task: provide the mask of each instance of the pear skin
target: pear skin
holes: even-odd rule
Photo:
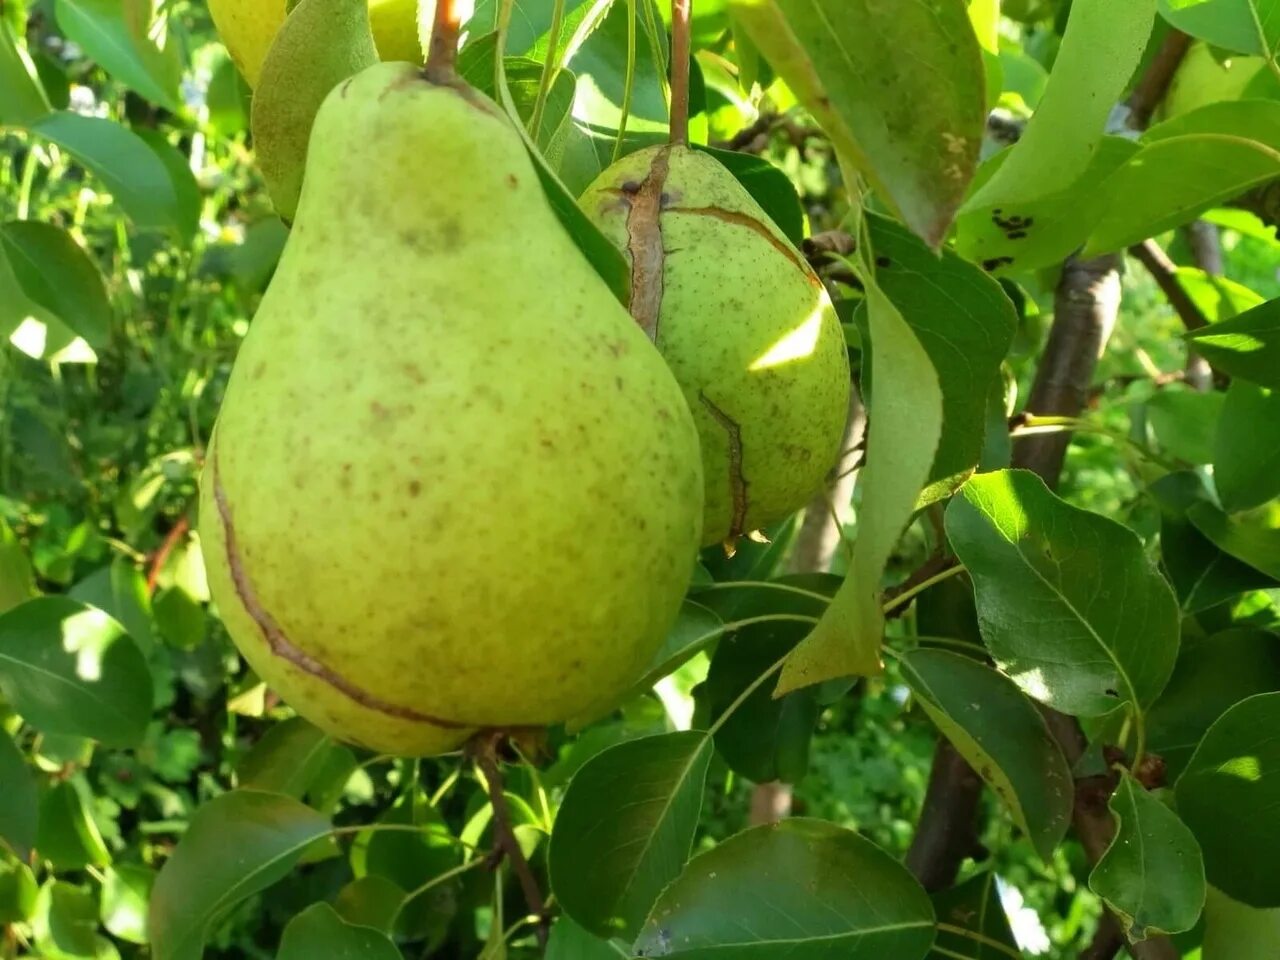
[[[274,38],[284,23],[287,12],[287,0],[209,0],[209,9],[216,28],[233,61],[250,87],[256,89],[260,80],[263,65]],[[369,13],[378,52],[382,60],[420,62],[423,55],[416,15],[416,0],[369,0]]]
[[[850,375],[843,331],[825,287],[782,232],[726,168],[710,156],[682,146],[656,146],[632,153],[604,171],[580,198],[584,211],[627,255],[632,267],[632,315],[654,340],[685,392],[701,437],[705,482],[704,543],[726,542],[779,521],[805,505],[824,484],[839,455],[848,410]]]
[[[546,726],[593,710],[624,693],[650,662],[679,611],[700,539],[703,485],[696,427],[680,389],[657,351],[591,268],[553,214],[519,135],[496,105],[469,88],[433,85],[409,64],[376,64],[336,87],[316,115],[299,210],[282,259],[236,360],[207,457],[202,483],[200,524],[211,591],[232,637],[254,669],[302,715],[339,738],[388,754],[425,755],[454,749],[478,729]]]

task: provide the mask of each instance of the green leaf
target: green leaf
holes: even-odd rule
[[[240,787],[285,795],[300,800],[310,788],[325,761],[333,745],[332,739],[302,718],[293,717],[270,728],[238,765],[237,772]]]
[[[566,915],[556,921],[551,931],[544,960],[629,960],[631,952],[618,941],[604,940],[585,930]]]
[[[151,899],[149,925],[153,956],[159,960],[200,960],[206,938],[242,899],[267,888],[289,873],[307,847],[330,832],[329,820],[305,805],[282,795],[237,789],[205,803],[193,816],[190,826],[158,876]]]
[[[119,123],[103,118],[89,117],[67,112],[56,112],[31,124],[31,132],[65,150],[88,169],[98,176],[120,206],[139,228],[180,230],[182,226],[181,210],[167,169],[156,154],[141,138]]]
[[[340,83],[379,61],[365,0],[302,0],[292,11],[270,45],[253,95],[251,121],[256,156],[277,212],[288,222],[296,215],[312,126],[322,103]]]
[[[1070,767],[1039,713],[1012,681],[983,664],[959,654],[940,650],[918,649],[902,655],[903,677],[931,719],[1009,808],[1016,824],[1026,834],[1042,860],[1050,862],[1070,823],[1074,794]]]
[[[1272,389],[1280,388],[1280,299],[1269,301],[1234,318],[1186,334],[1196,350],[1216,368],[1226,373]]]
[[[1209,502],[1199,475],[1188,472],[1176,472],[1160,478],[1148,489],[1161,511],[1160,549],[1164,567],[1174,588],[1183,614],[1195,614],[1246,592],[1280,585],[1280,581],[1266,575],[1223,551],[1199,531],[1187,516],[1188,511],[1198,502]]]
[[[1186,33],[1220,47],[1240,53],[1270,55],[1280,46],[1280,4],[1275,0],[1160,0],[1160,13],[1174,26]]]
[[[343,919],[352,924],[391,933],[396,930],[396,921],[406,897],[406,891],[386,877],[371,874],[359,878],[346,885],[334,898],[334,908]]]
[[[1179,813],[1202,847],[1208,881],[1233,898],[1256,908],[1280,907],[1280,875],[1272,868],[1280,854],[1280,823],[1273,814],[1280,805],[1280,723],[1280,692],[1253,696],[1233,706],[1211,726],[1175,787]]]
[[[1210,886],[1204,912],[1205,926],[1201,960],[1273,960],[1275,944],[1280,941],[1280,910],[1260,910],[1241,904]]]
[[[12,860],[0,860],[0,925],[5,925],[29,921],[35,912],[38,893],[38,888],[31,870],[25,863]]]
[[[1170,783],[1182,773],[1197,745],[1211,725],[1231,706],[1255,694],[1280,691],[1280,645],[1273,634],[1250,628],[1240,627],[1219,632],[1199,641],[1186,642],[1166,690],[1147,716],[1147,748],[1164,759]]]
[[[1143,712],[1161,693],[1173,669],[1178,647],[1179,621],[1176,601],[1167,583],[1149,563],[1140,541],[1129,529],[1109,519],[1069,505],[1050,492],[1039,477],[1027,471],[1003,471],[975,476],[949,505],[945,524],[952,546],[974,580],[981,632],[996,662],[1032,697],[1073,716],[1103,716],[1124,702]]]
[[[1198,531],[1215,544],[1218,548],[1272,579],[1280,581],[1280,516],[1240,514],[1229,516],[1208,502],[1198,502],[1189,509],[1187,515]]]
[[[932,362],[942,390],[943,429],[927,487],[921,497],[921,505],[949,496],[974,470],[981,455],[986,433],[986,412],[989,394],[1000,376],[1000,366],[1010,348],[1017,323],[1015,309],[1000,285],[971,263],[944,248],[941,259],[905,229],[888,218],[869,214],[867,220],[877,264],[876,281],[910,326]]]
[[[809,745],[821,709],[814,688],[800,690],[776,699],[764,683],[736,708],[715,734],[716,751],[735,773],[755,782],[783,781],[796,784],[807,774]],[[709,719],[717,720],[762,673],[794,647],[811,628],[812,622],[777,620],[747,625],[724,637],[716,647],[701,695],[709,709]]]
[[[44,960],[119,960],[118,952],[107,939],[97,935],[98,917],[97,906],[92,895],[83,888],[61,881],[49,881],[41,888],[38,898],[32,928],[40,957]]]
[[[151,622],[150,597],[145,578],[129,559],[118,558],[73,586],[67,594],[70,598],[101,610],[123,625],[131,638],[135,641],[145,654],[149,654],[155,644]]]
[[[111,862],[112,857],[90,812],[93,797],[82,779],[54,784],[44,795],[40,802],[39,823],[36,845],[41,858],[60,871],[78,870],[88,866],[104,867]]]
[[[202,195],[191,168],[190,158],[171,143],[164,132],[154,129],[143,129],[134,132],[154,152],[163,165],[169,177],[176,201],[173,217],[177,232],[184,242],[189,242],[198,231],[202,204]]]
[[[644,676],[632,688],[637,691],[647,690],[664,677],[674,672],[682,665],[721,636],[724,629],[723,621],[715,612],[696,602],[685,600],[682,605],[678,617],[669,632],[663,645],[657,652]]]
[[[0,614],[31,598],[36,593],[33,573],[30,562],[17,538],[4,519],[0,517]]]
[[[0,689],[25,720],[44,732],[92,738],[108,746],[134,746],[141,742],[152,707],[152,683],[149,669],[139,649],[118,623],[100,611],[64,597],[35,598],[0,616]]]
[[[830,136],[842,158],[863,170],[879,193],[901,211],[906,224],[932,248],[940,246],[976,168],[985,123],[984,64],[964,0],[889,5],[861,0],[731,0],[730,9],[769,61]]]
[[[1058,264],[1078,249],[1100,217],[1109,199],[1102,187],[1109,177],[1140,149],[1136,144],[1119,136],[1103,137],[1086,166],[1075,179],[1061,187],[1033,195],[1028,189],[1027,198],[1000,204],[962,209],[957,219],[956,250],[963,257],[996,274],[1011,274]],[[978,188],[995,177],[1014,154],[1008,149],[986,160],[974,181]]]
[[[1092,890],[1105,900],[1121,919],[1130,942],[1142,941],[1154,934],[1183,932],[1195,926],[1205,903],[1206,889],[1203,858],[1195,837],[1178,816],[1125,773],[1108,804],[1118,823],[1114,839],[1091,873],[1089,883]]]
[[[1214,454],[1214,439],[1219,423],[1225,398],[1221,392],[1200,392],[1189,388],[1177,389],[1170,387],[1161,390],[1149,399],[1145,405],[1149,423],[1161,448],[1176,458],[1192,465],[1200,465],[1212,462]]]
[[[680,872],[688,858],[702,805],[703,792],[713,751],[710,739],[703,732],[689,731],[627,741],[606,750],[589,760],[573,777],[558,813],[548,858],[552,889],[564,912],[584,928],[602,937],[635,936],[658,895]]]
[[[1223,507],[1232,512],[1258,507],[1280,494],[1280,389],[1272,390],[1236,379],[1228,389],[1214,444],[1214,483]]]
[[[349,960],[354,957],[363,960],[402,960],[401,953],[386,935],[376,930],[347,923],[328,903],[316,903],[295,916],[285,928],[276,960]]]
[[[35,67],[24,46],[19,44],[8,21],[0,20],[0,125],[19,126],[29,125],[52,110],[49,101],[36,75]]]
[[[110,333],[112,311],[101,274],[95,264],[68,233],[50,224],[27,221],[12,221],[0,226],[0,245],[27,297],[50,312],[96,351],[106,347]]]
[[[773,163],[750,154],[695,145],[693,148],[712,156],[733,175],[783,232],[795,247],[800,248],[805,238],[805,214],[795,187],[787,173]]]
[[[969,931],[982,937],[985,942],[981,942],[972,937],[940,929],[934,950],[928,955],[928,960],[1002,960],[1007,956],[1021,956],[1001,902],[994,871],[985,871],[951,888],[931,895],[939,924]],[[1000,944],[1008,949],[1001,950],[993,945]]]
[[[963,213],[986,219],[999,218],[1007,224],[1006,233],[1024,233],[1013,240],[1030,245],[1040,232],[1058,229],[1052,222],[1035,217],[1033,223],[1026,223],[1028,203],[1068,192],[1087,172],[1103,139],[1110,111],[1122,95],[1140,61],[1154,22],[1156,0],[1131,0],[1119,6],[1110,0],[1077,0],[1072,4],[1064,37],[1041,101],[1019,140],[995,174],[965,201]],[[995,252],[984,252],[983,257],[995,257]]]
[[[179,60],[162,52],[148,38],[151,4],[136,0],[57,0],[53,10],[60,30],[110,75],[144,98],[172,112],[179,112],[182,108],[178,92],[181,68]]]
[[[145,944],[147,940],[148,901],[156,876],[155,871],[137,864],[118,864],[113,868],[105,870],[101,895],[100,914],[103,925],[111,934],[120,939],[134,944]]]
[[[1176,274],[1178,282],[1211,324],[1234,317],[1264,302],[1264,298],[1249,288],[1224,277],[1208,273],[1197,268],[1177,267]]]
[[[868,439],[866,463],[862,470],[860,522],[848,576],[810,636],[798,645],[784,667],[775,694],[779,696],[805,686],[849,675],[874,675],[881,672],[880,649],[885,628],[879,587],[890,555],[912,515],[933,464],[942,428],[943,395],[929,355],[893,304],[872,278],[864,278],[871,336],[871,359],[878,387],[869,398],[869,417],[878,425]]]
[[[359,833],[352,847],[351,860],[353,871],[357,876],[374,875],[386,877],[406,891],[415,889],[460,863],[460,845],[439,812],[431,806],[423,792],[418,789],[400,798],[395,805],[378,817],[377,824],[413,825],[421,828],[415,832],[396,830],[372,830]]]
[[[822,820],[796,818],[744,831],[694,859],[676,881],[662,893],[633,948],[643,956],[734,959],[767,956],[790,956],[816,960],[842,960],[854,956],[922,960],[933,945],[935,917],[929,898],[915,879],[894,859],[858,834]]]
[[[5,786],[0,792],[0,841],[21,860],[27,860],[37,837],[38,809],[38,796],[35,778],[22,753],[9,735],[0,730],[0,782]]]
[[[1125,247],[1194,219],[1197,215],[1280,175],[1280,151],[1253,140],[1221,134],[1204,133],[1158,140],[1146,144],[1108,178],[1102,187],[1113,201],[1089,236],[1081,256],[1090,257]]]

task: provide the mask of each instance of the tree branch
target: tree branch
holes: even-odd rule
[[[1148,239],[1129,248],[1129,253],[1146,268],[1178,315],[1187,330],[1195,330],[1208,325],[1208,319],[1178,280],[1176,265],[1154,239]]]

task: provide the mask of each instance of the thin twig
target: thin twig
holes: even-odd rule
[[[691,39],[691,14],[692,0],[672,0],[672,48],[671,83],[672,99],[670,117],[670,141],[673,145],[688,146]]]
[[[1208,326],[1208,319],[1177,278],[1177,267],[1154,239],[1148,239],[1129,248],[1129,253],[1146,268],[1178,315],[1187,330],[1196,330]]]
[[[173,526],[150,559],[146,583],[148,594],[155,594],[159,577],[166,562],[180,540],[185,537],[191,525],[188,516],[184,514]]]
[[[537,936],[540,945],[545,949],[547,942],[550,918],[540,887],[514,833],[511,814],[504,790],[504,785],[498,758],[498,748],[505,734],[490,732],[481,733],[472,743],[470,749],[485,780],[493,810],[495,852],[508,861],[520,884],[531,915],[538,917]]]

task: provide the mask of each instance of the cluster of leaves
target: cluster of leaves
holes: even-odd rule
[[[1080,939],[1096,893],[1135,939],[1177,933],[1184,957],[1264,958],[1280,906],[1272,809],[1280,792],[1280,608],[1280,302],[1194,267],[1174,277],[1208,324],[1189,338],[1216,373],[1215,388],[1197,391],[1166,376],[1187,354],[1132,313],[1102,367],[1094,412],[1033,428],[1085,430],[1068,471],[1075,501],[1099,508],[1096,474],[1121,475],[1123,489],[1101,512],[1070,504],[1011,463],[1007,416],[1034,369],[1053,267],[1074,251],[1113,252],[1207,214],[1274,264],[1275,242],[1257,222],[1218,206],[1280,178],[1274,24],[1256,0],[1015,2],[961,0],[901,7],[853,0],[700,0],[694,28],[693,140],[723,147],[761,114],[759,156],[714,151],[790,235],[851,221],[857,250],[833,272],[872,425],[857,491],[853,546],[832,575],[783,576],[794,520],[729,559],[709,552],[665,646],[627,704],[580,730],[553,732],[544,756],[514,767],[505,786],[518,840],[557,908],[548,957],[725,956],[802,947],[808,956],[981,957],[1019,954],[988,868],[931,897],[897,860],[919,801],[926,718],[973,765],[996,797],[994,865],[1005,878],[1038,875],[1063,944]],[[0,754],[0,950],[52,958],[245,956],[535,956],[539,951],[519,884],[491,855],[494,812],[484,775],[456,757],[421,763],[357,754],[295,717],[239,665],[209,602],[192,521],[196,474],[231,358],[287,234],[250,164],[248,95],[197,4],[40,0],[5,5],[0,23],[0,111],[6,206],[0,240]],[[477,2],[459,67],[526,124],[551,200],[606,280],[624,287],[622,260],[578,216],[571,199],[615,157],[666,137],[667,34],[657,2]],[[1107,120],[1176,27],[1198,41],[1155,125],[1120,137]],[[1114,844],[1095,865],[1065,841],[1078,777],[1106,774],[1117,753]],[[746,829],[708,783],[803,781],[813,815]],[[833,743],[848,748],[864,781],[894,748],[904,765],[853,809],[811,785]],[[1074,769],[1036,707],[1081,717],[1093,744]],[[984,126],[989,108],[1025,127],[1016,146],[996,152]],[[887,600],[883,590],[929,559],[938,574]],[[1250,79],[1213,90],[1216,73],[1227,59]]]

